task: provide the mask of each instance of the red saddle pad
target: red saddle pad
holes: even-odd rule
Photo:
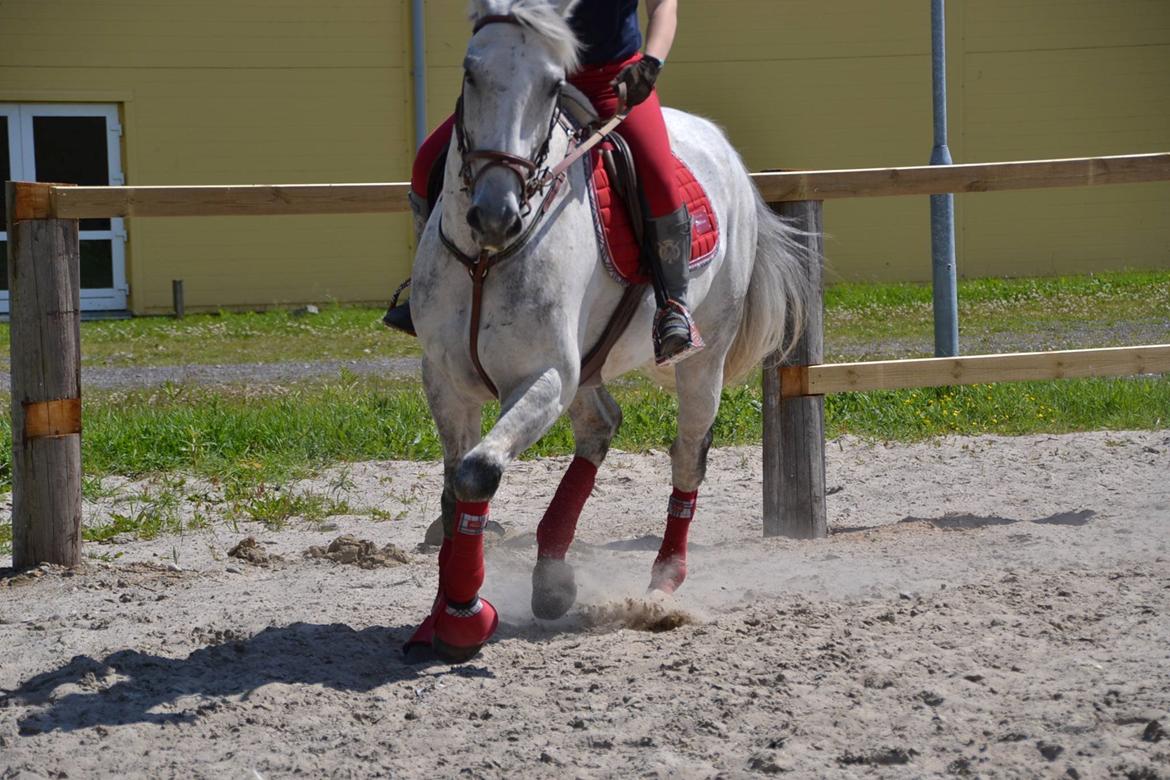
[[[611,186],[608,174],[598,151],[594,151],[591,156],[592,172],[589,190],[594,209],[594,222],[606,267],[615,280],[625,284],[644,284],[650,281],[648,273],[641,267],[639,246],[631,226],[629,214]],[[674,174],[692,219],[692,258],[690,264],[692,271],[700,269],[710,262],[718,245],[719,231],[717,220],[707,195],[686,164],[674,156],[675,166]]]

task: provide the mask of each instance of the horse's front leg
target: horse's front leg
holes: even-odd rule
[[[568,411],[572,425],[575,444],[575,457],[563,476],[555,494],[538,527],[538,559],[533,571],[531,606],[535,616],[544,619],[556,619],[564,615],[574,603],[577,591],[573,570],[565,558],[573,539],[580,514],[593,488],[598,468],[604,459],[622,420],[621,408],[604,387],[581,388]]]
[[[408,655],[418,648],[431,648],[434,643],[437,622],[449,606],[444,586],[445,573],[449,571],[457,502],[455,497],[454,480],[456,470],[463,457],[478,441],[481,428],[482,403],[467,397],[456,389],[456,384],[433,363],[424,357],[422,363],[422,379],[429,406],[438,431],[443,452],[444,478],[441,500],[441,516],[444,533],[438,557],[439,580],[437,593],[431,612],[407,642],[404,649]]]
[[[498,487],[505,467],[521,452],[536,442],[552,425],[565,409],[565,393],[575,391],[576,373],[550,368],[530,379],[502,388],[505,394],[500,417],[491,431],[458,462],[453,471],[451,485],[455,501],[450,536],[450,551],[441,575],[441,585],[446,603],[435,624],[434,647],[445,657],[457,660],[472,657],[494,632],[497,621],[495,609],[478,595],[484,579],[483,533],[488,521],[489,504]]]

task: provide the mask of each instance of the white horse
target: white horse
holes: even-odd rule
[[[576,593],[572,570],[564,560],[580,512],[621,420],[621,409],[602,384],[638,368],[675,389],[679,398],[678,433],[670,449],[674,490],[667,537],[652,571],[651,586],[671,593],[685,578],[685,541],[724,384],[742,376],[785,343],[786,323],[801,323],[808,290],[796,231],[774,215],[760,198],[740,158],[721,131],[709,121],[670,109],[664,112],[675,154],[688,164],[710,198],[722,233],[712,261],[691,279],[688,298],[706,347],[673,367],[655,368],[651,336],[655,299],[647,287],[631,321],[610,352],[597,381],[582,387],[582,358],[598,341],[624,292],[600,262],[584,163],[573,164],[555,192],[541,173],[568,153],[573,134],[556,118],[565,77],[576,64],[577,44],[566,20],[576,0],[472,0],[474,31],[467,49],[459,125],[448,154],[442,198],[421,237],[413,270],[412,313],[423,351],[422,377],[444,452],[443,516],[446,538],[440,556],[439,592],[431,613],[407,646],[430,645],[450,661],[471,658],[487,640],[498,624],[494,608],[478,595],[484,574],[482,539],[489,504],[509,463],[535,442],[567,411],[572,422],[576,456],[540,526],[538,559],[533,576],[533,611],[538,617],[555,618],[569,610]],[[481,439],[481,408],[495,396],[485,376],[498,392],[502,410],[495,426]],[[473,306],[474,262],[492,264]]]

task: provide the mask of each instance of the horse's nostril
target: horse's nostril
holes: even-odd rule
[[[510,239],[516,236],[521,232],[522,226],[522,218],[517,214],[513,219],[508,228],[507,235]]]
[[[466,218],[469,225],[473,230],[482,233],[483,229],[481,219],[481,212],[478,206],[472,206],[469,210]]]

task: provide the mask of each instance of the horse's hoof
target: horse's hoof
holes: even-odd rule
[[[649,591],[660,591],[667,594],[673,594],[684,582],[687,572],[687,567],[685,558],[672,557],[664,560],[656,560],[652,567],[651,581],[649,587]]]
[[[436,620],[432,647],[443,659],[451,663],[460,663],[470,660],[479,652],[498,627],[498,614],[494,607],[485,599],[477,597],[468,604],[447,604]]]
[[[537,618],[547,620],[555,620],[565,615],[575,602],[577,587],[572,566],[563,560],[550,558],[539,558],[533,570],[531,608]]]

